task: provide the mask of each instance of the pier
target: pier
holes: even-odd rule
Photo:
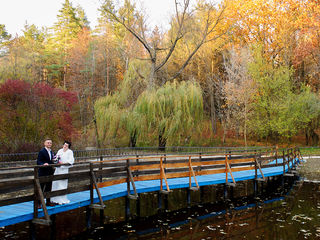
[[[266,181],[269,177],[282,175],[291,177],[295,172],[295,167],[303,159],[298,148],[294,149],[286,149],[281,152],[276,150],[260,153],[256,151],[248,152],[230,152],[223,154],[198,153],[190,154],[165,154],[141,156],[109,157],[100,157],[99,161],[93,160],[75,163],[68,174],[42,177],[37,176],[39,168],[44,166],[2,167],[0,173],[0,186],[2,197],[0,201],[0,227],[28,221],[32,224],[54,225],[54,218],[55,214],[83,207],[87,207],[87,227],[91,227],[91,219],[92,209],[100,209],[100,217],[103,218],[104,210],[108,200],[126,196],[127,202],[131,199],[139,201],[139,193],[158,192],[158,207],[162,208],[161,196],[169,194],[173,189],[188,188],[188,195],[186,201],[190,201],[190,191],[197,191],[202,186],[222,184],[232,187],[236,186],[237,182],[253,180],[254,191],[256,191],[258,181]],[[69,189],[42,193],[39,183],[69,178]],[[68,194],[69,204],[46,207],[44,198]],[[130,204],[126,204],[126,215],[130,216]],[[38,209],[38,201],[42,202],[42,209]]]

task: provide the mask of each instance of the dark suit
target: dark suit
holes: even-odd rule
[[[39,152],[37,160],[37,165],[44,165],[45,163],[52,164],[53,164],[53,162],[52,160],[54,156],[53,151],[50,151],[51,157],[51,161],[50,159],[48,151],[47,152],[46,148],[42,148]],[[53,175],[54,171],[55,170],[51,167],[45,167],[43,168],[39,168],[39,172],[38,173],[39,177],[44,176],[48,176]],[[51,190],[52,182],[47,182],[45,183],[41,183],[41,188],[43,192],[50,192]],[[47,203],[51,202],[50,201],[50,197],[48,200],[47,198]]]

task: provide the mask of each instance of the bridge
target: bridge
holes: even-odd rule
[[[301,161],[302,157],[298,148],[286,149],[279,153],[276,148],[265,152],[249,151],[231,151],[222,154],[216,153],[170,154],[117,157],[100,157],[99,161],[93,160],[75,163],[68,174],[42,177],[38,177],[38,169],[45,166],[21,166],[1,167],[0,172],[0,190],[1,194],[0,205],[0,227],[6,226],[22,222],[29,221],[33,224],[42,224],[49,225],[53,223],[51,217],[58,213],[64,212],[82,207],[87,207],[87,218],[90,219],[91,210],[97,207],[102,215],[106,200],[122,197],[129,199],[139,199],[139,193],[158,192],[159,196],[170,193],[173,189],[186,188],[196,192],[202,186],[220,184],[234,186],[240,181],[254,180],[255,185],[257,181],[264,181],[269,177],[282,175],[289,176],[293,175],[295,167]],[[40,183],[62,179],[69,179],[68,189],[49,192],[41,192]],[[45,198],[68,194],[69,204],[47,207],[44,200]],[[38,209],[39,200],[42,204],[42,209]],[[90,226],[90,220],[87,225]]]

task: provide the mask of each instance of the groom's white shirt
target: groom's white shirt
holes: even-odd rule
[[[51,150],[45,147],[46,151],[47,150],[49,157],[50,161],[52,156],[51,155]]]

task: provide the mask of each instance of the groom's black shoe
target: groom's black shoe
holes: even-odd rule
[[[57,205],[54,203],[50,202],[45,205],[47,206],[52,206],[50,207]]]

